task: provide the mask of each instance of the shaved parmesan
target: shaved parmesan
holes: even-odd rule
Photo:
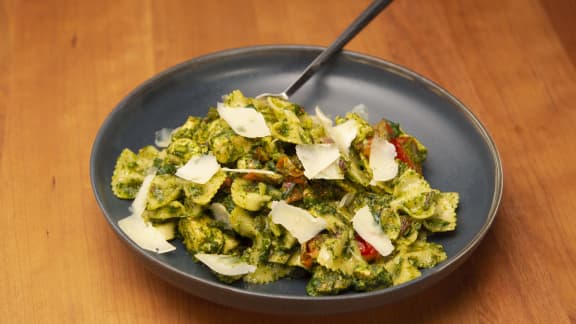
[[[366,106],[364,104],[361,104],[354,106],[352,110],[350,111],[353,113],[355,113],[363,119],[367,121],[369,120],[368,110]]]
[[[228,107],[220,103],[219,102],[217,110],[221,118],[225,120],[235,133],[242,136],[250,138],[256,138],[270,136],[271,132],[266,123],[263,115],[254,109],[245,107],[236,108]]]
[[[313,216],[307,211],[304,209],[292,206],[283,201],[273,201],[270,215],[273,222],[281,225],[293,235],[301,244],[306,242],[315,236],[320,232],[326,228],[327,224],[325,220],[321,218],[317,218]]]
[[[131,206],[132,215],[118,221],[118,225],[125,234],[141,248],[158,253],[163,253],[175,250],[175,247],[166,241],[163,233],[155,228],[150,224],[145,222],[142,217],[146,204],[146,198],[154,177],[156,175],[153,174],[146,176]]]
[[[221,222],[225,224],[227,226],[226,227],[230,228],[230,215],[224,205],[220,203],[212,203],[210,206],[210,210],[211,210],[213,215],[216,220]]]
[[[270,175],[276,175],[276,173],[272,171],[268,170],[256,169],[234,169],[223,167],[222,170],[227,172],[240,173],[252,173]]]
[[[383,231],[379,224],[374,219],[368,206],[365,206],[356,212],[352,220],[354,230],[358,233],[359,236],[371,245],[383,256],[387,256],[394,250],[394,246],[388,236]]]
[[[332,128],[331,132],[331,136],[337,145],[344,156],[348,156],[351,143],[356,138],[358,131],[357,125],[355,121],[351,119],[347,121]]]
[[[153,225],[155,229],[161,233],[166,241],[167,241],[171,240],[175,238],[177,229],[176,230],[177,224],[174,222],[167,222],[165,223],[155,224]]]
[[[143,249],[161,254],[172,251],[176,249],[173,245],[167,242],[163,233],[155,228],[150,224],[147,223],[139,216],[132,215],[123,219],[118,222],[119,226],[126,235],[140,247]]]
[[[155,132],[155,145],[160,148],[164,148],[168,147],[171,141],[171,135],[173,131],[173,129],[165,128],[163,128]]]
[[[316,116],[322,125],[325,129],[332,127],[333,123],[331,119],[323,113],[321,109],[317,106],[315,109]]]
[[[212,177],[220,168],[220,166],[217,161],[214,155],[210,154],[207,155],[195,156],[190,159],[185,165],[177,169],[175,175],[183,179],[194,182],[194,183],[203,184],[207,183]]]
[[[394,145],[389,142],[384,138],[374,137],[371,144],[370,151],[369,166],[371,167],[373,174],[373,178],[371,184],[373,185],[378,181],[387,181],[393,179],[398,174],[398,164],[395,159],[396,155],[396,150]]]
[[[296,146],[296,154],[304,167],[304,175],[309,179],[313,179],[321,172],[330,166],[333,162],[337,161],[340,155],[336,144],[300,144]]]
[[[130,207],[129,208],[131,213],[139,217],[141,216],[145,209],[147,196],[153,180],[155,176],[155,173],[146,175]]]
[[[341,180],[344,179],[344,174],[340,168],[338,164],[338,160],[336,160],[326,168],[319,172],[314,178],[315,179],[337,180]]]
[[[244,262],[238,257],[230,255],[209,254],[199,253],[194,255],[195,257],[207,266],[213,271],[220,274],[228,276],[233,276],[242,275],[254,272],[257,267]]]
[[[328,136],[335,142],[338,147],[340,151],[344,156],[348,156],[349,152],[349,148],[352,142],[357,135],[358,130],[355,120],[349,120],[343,123],[336,126],[332,126],[333,121],[324,114],[319,107],[315,108],[316,115],[323,127]]]

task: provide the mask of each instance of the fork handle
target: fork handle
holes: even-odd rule
[[[283,94],[288,98],[293,94],[317,71],[336,54],[357,34],[385,8],[393,1],[391,0],[376,0],[368,7],[347,27],[330,46],[321,52],[305,69],[293,83],[284,90]]]

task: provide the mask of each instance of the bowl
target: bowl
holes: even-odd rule
[[[284,279],[265,285],[238,283],[229,285],[219,282],[207,268],[193,260],[180,242],[175,242],[176,252],[157,254],[143,250],[133,243],[119,228],[117,222],[128,215],[129,201],[117,199],[112,192],[110,184],[115,162],[122,149],[127,148],[134,150],[153,143],[155,131],[164,128],[174,128],[182,124],[189,115],[202,116],[226,94],[237,88],[249,97],[265,92],[278,92],[287,86],[324,48],[311,46],[284,45],[248,47],[226,50],[192,59],[160,73],[136,88],[119,103],[104,121],[94,141],[90,163],[90,173],[94,195],[110,227],[145,266],[164,280],[187,292],[219,304],[251,311],[284,314],[323,314],[352,311],[379,306],[409,296],[429,287],[448,275],[466,260],[481,241],[493,222],[501,199],[503,184],[502,166],[497,149],[487,130],[467,107],[441,87],[412,71],[381,59],[345,50],[307,82],[290,100],[311,110],[317,105],[332,116],[343,114],[358,104],[366,104],[372,124],[384,117],[400,123],[405,130],[418,138],[430,150],[424,166],[424,174],[432,186],[443,191],[459,192],[458,226],[455,232],[432,236],[430,240],[444,245],[448,258],[436,267],[422,271],[422,276],[404,284],[370,292],[352,292],[334,296],[312,297],[305,294],[306,279]]]

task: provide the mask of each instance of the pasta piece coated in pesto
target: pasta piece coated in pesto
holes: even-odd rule
[[[154,223],[160,223],[169,220],[187,217],[188,213],[185,206],[179,201],[175,200],[166,205],[161,207],[154,210],[144,210],[142,217],[145,219],[150,221]]]
[[[187,218],[181,219],[178,225],[178,231],[183,237],[183,242],[188,250],[193,253],[222,254],[226,254],[230,253],[239,246],[239,241],[233,236],[212,225],[208,217],[201,217],[199,218]]]
[[[113,173],[111,184],[113,192],[118,198],[125,199],[134,199],[144,179],[145,175],[147,175],[153,164],[158,152],[153,146],[147,146],[139,150],[138,155],[128,149],[124,149],[117,160]]]
[[[216,194],[226,179],[226,174],[222,171],[218,171],[207,183],[203,184],[198,184],[189,181],[185,181],[182,186],[185,194],[187,198],[191,201],[196,204],[203,205],[208,205],[212,199]]]
[[[235,204],[249,211],[258,211],[267,205],[273,198],[273,194],[278,194],[275,192],[271,192],[268,185],[264,183],[246,180],[242,178],[235,178],[231,187],[231,196]]]
[[[178,178],[168,174],[164,174],[162,175],[158,175],[153,179],[147,199],[147,210],[154,210],[164,206],[168,205],[175,200],[178,199],[182,191],[183,182]]]

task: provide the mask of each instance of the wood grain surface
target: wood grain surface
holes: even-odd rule
[[[214,0],[210,1],[192,0],[0,0],[0,256],[0,323],[12,323],[387,323],[576,323],[576,165],[576,0],[397,0],[345,48],[399,63],[437,82],[468,105],[488,129],[497,144],[504,164],[505,186],[501,207],[491,230],[473,256],[448,278],[417,296],[375,309],[332,316],[288,317],[249,313],[216,305],[177,290],[143,269],[110,229],[96,203],[90,186],[89,159],[92,142],[103,120],[129,91],[157,72],[188,59],[218,50],[260,44],[291,44],[328,45],[370,1],[366,0]]]

